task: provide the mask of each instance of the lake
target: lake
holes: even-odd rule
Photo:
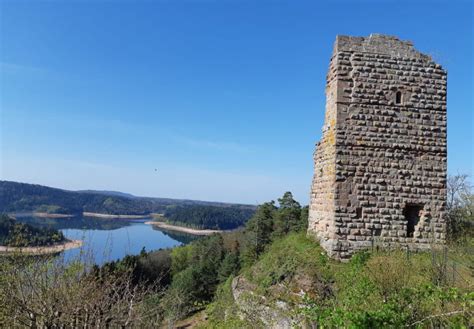
[[[59,230],[69,239],[74,240],[82,240],[84,245],[80,248],[67,250],[62,253],[66,261],[79,258],[93,262],[100,265],[108,261],[120,259],[128,254],[133,255],[139,254],[143,248],[147,251],[169,248],[188,243],[200,237],[178,232],[167,231],[144,223],[152,219],[129,220],[127,219],[100,219],[96,218],[79,216],[70,218],[43,218],[26,215],[28,216],[16,216],[18,221],[30,224],[37,227],[48,227]]]

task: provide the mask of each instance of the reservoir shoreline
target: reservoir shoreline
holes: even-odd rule
[[[200,229],[196,229],[188,227],[181,226],[169,224],[168,223],[153,221],[148,221],[144,223],[146,224],[156,226],[167,230],[174,231],[182,232],[194,235],[211,235],[217,233],[222,233],[227,231],[225,230],[220,230]]]
[[[63,243],[49,246],[24,247],[20,247],[0,246],[0,254],[7,254],[18,253],[30,255],[42,255],[61,252],[67,250],[81,247],[84,241],[80,240],[70,240]]]
[[[81,214],[85,217],[105,218],[109,218],[111,219],[115,218],[124,219],[140,219],[149,218],[152,216],[150,215],[121,215],[107,214],[88,212],[84,212]]]

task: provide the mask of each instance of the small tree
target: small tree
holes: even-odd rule
[[[474,220],[474,196],[471,191],[471,186],[468,180],[468,175],[459,175],[449,176],[447,182],[447,223],[448,235],[451,240],[455,240],[463,235],[473,228]]]
[[[243,259],[246,264],[252,264],[264,250],[266,245],[268,245],[271,241],[271,236],[273,232],[273,225],[275,212],[277,209],[273,200],[272,202],[267,202],[259,206],[255,214],[248,222],[245,229],[246,243],[245,250],[243,254]]]

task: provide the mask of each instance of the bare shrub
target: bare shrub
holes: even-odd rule
[[[159,312],[146,304],[147,296],[152,296],[156,293],[151,286],[146,287],[132,284],[131,275],[127,272],[116,275],[112,274],[105,276],[94,275],[88,271],[85,265],[80,262],[65,263],[53,258],[27,258],[19,256],[12,256],[1,260],[0,269],[0,299],[3,303],[1,325],[7,327],[15,327],[22,326],[34,328],[79,327],[138,327],[147,323],[151,325],[160,320]]]

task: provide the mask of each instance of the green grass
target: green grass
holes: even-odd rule
[[[257,263],[249,269],[244,270],[244,276],[251,281],[257,284],[261,291],[259,292],[264,292],[276,284],[286,281],[290,281],[299,275],[303,275],[314,280],[325,280],[328,278],[329,260],[320,246],[310,239],[306,237],[304,233],[293,233],[282,239],[280,239],[271,244],[266,252],[262,255]]]
[[[290,305],[294,314],[304,318],[305,323],[331,328],[336,327],[363,328],[368,327],[390,327],[395,328],[410,325],[417,327],[469,327],[474,306],[474,295],[472,287],[472,258],[465,257],[466,245],[459,249],[449,248],[447,261],[463,260],[464,265],[457,265],[457,274],[453,276],[449,265],[443,268],[443,258],[437,253],[408,253],[399,250],[375,252],[363,252],[354,256],[350,262],[343,263],[328,259],[319,245],[302,233],[289,235],[272,243],[252,267],[244,269],[240,274],[255,285],[254,293],[265,297],[268,305],[277,300],[284,301]],[[218,296],[214,304],[228,305],[232,300],[230,293],[230,282],[220,288],[223,292]],[[222,317],[217,323],[224,324]]]

